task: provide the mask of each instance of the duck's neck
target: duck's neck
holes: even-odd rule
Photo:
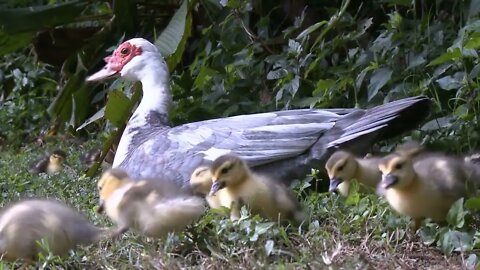
[[[128,122],[129,127],[147,126],[152,124],[157,125],[158,123],[158,119],[151,119],[160,116],[166,120],[168,118],[169,112],[172,102],[172,98],[169,86],[169,77],[168,68],[162,58],[159,58],[158,61],[152,61],[141,70],[141,80],[143,92],[143,97],[138,107]]]
[[[124,161],[128,153],[133,150],[144,141],[139,141],[135,138],[136,134],[140,138],[144,139],[149,137],[138,133],[147,131],[154,132],[156,128],[168,126],[168,119],[169,111],[172,101],[172,97],[169,88],[169,77],[168,68],[165,62],[161,56],[153,55],[148,63],[145,63],[141,69],[137,71],[138,77],[142,84],[143,96],[140,103],[127,124],[119,143],[112,166],[117,167]]]

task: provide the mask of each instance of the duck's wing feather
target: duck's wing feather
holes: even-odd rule
[[[416,126],[425,119],[429,112],[431,101],[425,97],[420,96],[399,100],[365,110],[359,109],[343,109],[321,110],[302,109],[238,116],[191,123],[173,128],[154,128],[153,134],[150,126],[138,132],[148,134],[148,138],[133,144],[137,148],[129,150],[125,158],[118,166],[126,169],[132,177],[160,177],[187,184],[191,174],[196,167],[209,164],[216,158],[223,154],[234,152],[247,162],[254,170],[270,174],[284,180],[302,177],[313,167],[321,168],[333,149],[344,147],[358,154],[364,154],[372,144],[379,140],[397,135]]]
[[[332,128],[338,120],[351,111],[351,109],[339,110],[318,110],[302,109],[231,117],[191,123],[169,129],[159,130],[137,148],[129,153],[120,167],[127,168],[130,175],[145,177],[159,176],[178,179],[182,182],[189,178],[194,169],[201,165],[207,165],[222,154],[233,152],[245,159],[249,166],[253,167],[302,154],[317,141],[321,135]],[[143,167],[142,164],[149,164]]]

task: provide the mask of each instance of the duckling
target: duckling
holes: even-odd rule
[[[102,151],[100,148],[93,148],[82,155],[81,158],[87,169],[93,166],[94,163],[100,158]],[[113,162],[114,153],[111,148],[109,150],[101,164],[103,168],[107,169],[107,168],[111,167],[112,162]]]
[[[117,237],[123,234],[131,228],[147,236],[161,238],[172,232],[181,230],[199,218],[205,210],[204,200],[199,197],[194,196],[186,190],[181,188],[172,182],[166,181],[156,181],[144,180],[136,181],[129,179],[128,175],[123,169],[115,168],[104,173],[98,183],[98,187],[100,195],[100,205],[97,211],[99,213],[105,210],[106,214],[117,224],[118,228],[114,236]]]
[[[60,149],[56,149],[48,156],[43,157],[37,160],[30,165],[30,167],[29,171],[32,173],[46,173],[50,174],[53,173],[60,171],[64,168],[64,164],[66,157],[66,153]]]
[[[231,209],[230,216],[232,220],[236,220],[240,218],[240,210],[242,205],[248,205],[252,212],[261,216],[275,221],[279,219],[284,220],[288,219],[301,224],[305,217],[302,207],[291,190],[279,182],[275,182],[270,178],[252,173],[244,161],[239,157],[233,154],[226,154],[213,161],[211,169],[213,183],[209,195],[214,196],[222,189],[226,190],[224,196],[219,197],[221,205]]]
[[[212,209],[217,209],[222,207],[220,197],[224,196],[225,190],[220,190],[213,196],[209,194],[212,184],[212,176],[210,167],[202,166],[194,170],[190,179],[190,186],[194,192],[206,197],[205,198],[207,202]]]
[[[30,261],[35,260],[43,248],[37,243],[43,240],[47,242],[49,250],[55,255],[62,256],[78,245],[89,245],[109,236],[109,231],[95,226],[74,210],[59,202],[51,200],[33,199],[15,203],[4,209],[0,215],[0,256],[2,260],[13,261],[20,259],[25,260],[24,268],[28,265]]]
[[[413,147],[400,150],[385,157],[379,162],[379,169],[382,173],[382,179],[379,186],[383,191],[383,194],[392,208],[399,213],[413,218],[415,232],[421,225],[423,218],[430,218],[436,222],[443,222],[452,204],[458,199],[467,195],[467,191],[476,189],[480,176],[472,166],[465,163],[463,159],[453,157],[440,153],[425,153],[422,149]]]
[[[382,157],[377,157],[370,155],[364,158],[355,157],[352,153],[340,150],[333,153],[326,163],[325,167],[330,179],[330,184],[329,191],[332,192],[338,190],[342,196],[348,197],[350,182],[354,179],[368,187],[375,189],[381,179],[381,174],[378,169],[378,165]]]

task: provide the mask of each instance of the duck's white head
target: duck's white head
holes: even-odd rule
[[[148,76],[149,69],[155,68],[151,65],[159,64],[166,67],[165,63],[156,46],[144,38],[134,38],[124,42],[117,48],[115,50],[112,55],[105,58],[106,64],[104,68],[90,76],[85,80],[90,81],[97,81],[109,78],[117,75],[133,81],[142,81],[143,77]]]

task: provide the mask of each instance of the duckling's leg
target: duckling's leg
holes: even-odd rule
[[[25,270],[29,268],[28,267],[30,266],[31,261],[29,260],[25,260],[24,263],[20,266],[21,267],[17,269],[21,270]]]
[[[422,224],[423,218],[415,218],[414,221],[414,225],[413,230],[414,228],[414,233],[416,233],[416,231],[420,228]]]
[[[111,235],[110,233],[110,237],[112,240],[116,240],[117,239],[126,232],[127,232],[129,228],[127,227],[120,227],[116,230],[112,230]]]
[[[240,213],[241,205],[239,201],[237,200],[233,201],[232,201],[230,209],[230,219],[233,221],[240,219],[241,214]]]

